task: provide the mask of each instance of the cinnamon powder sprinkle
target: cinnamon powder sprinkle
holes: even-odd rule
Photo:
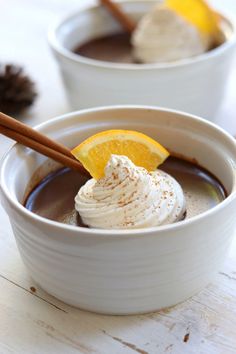
[[[30,289],[31,292],[34,293],[36,292],[36,288],[33,286],[31,286]]]
[[[187,343],[189,339],[190,333],[186,333],[183,339],[183,342],[186,343]]]

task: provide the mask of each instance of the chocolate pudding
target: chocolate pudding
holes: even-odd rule
[[[103,37],[91,39],[91,40],[75,48],[74,51],[75,53],[85,57],[102,61],[121,63],[135,63],[132,54],[132,47],[130,43],[130,36],[128,33],[124,33],[120,32],[122,33],[117,33],[108,35]]]
[[[63,223],[72,225],[83,226],[80,218],[75,209],[74,199],[79,189],[88,179],[82,176],[78,173],[67,168],[62,168],[48,175],[30,192],[24,204],[27,209],[43,217]],[[186,219],[201,213],[215,206],[225,199],[227,195],[223,186],[218,179],[205,169],[194,163],[175,157],[169,157],[159,168],[168,173],[178,181],[183,189],[186,200]]]
[[[120,32],[122,33],[116,33],[97,38],[92,39],[82,44],[77,46],[73,51],[75,53],[88,58],[103,61],[117,63],[131,63],[142,64],[133,58],[132,47],[130,41],[130,35],[127,33]],[[221,41],[220,43],[214,45],[209,49],[211,50],[223,43]]]

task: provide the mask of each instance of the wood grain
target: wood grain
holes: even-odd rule
[[[61,302],[46,293],[34,283],[28,274],[20,258],[7,216],[0,205],[0,354],[72,354],[76,353],[121,354],[135,354],[139,353],[158,354],[236,354],[236,240],[234,240],[229,257],[214,282],[193,298],[173,308],[146,315],[121,317],[98,315],[76,309]],[[45,39],[48,26],[56,17],[86,4],[88,0],[72,0],[68,2],[64,0],[37,0],[30,2],[26,0],[9,0],[2,3],[0,15],[1,27],[0,35],[1,43],[1,61],[16,61],[24,64],[27,70],[36,80],[40,93],[39,99],[24,120],[29,124],[34,125],[45,119],[64,113],[69,110],[59,73]],[[234,65],[226,95],[225,102],[216,121],[232,133],[236,133],[235,107],[236,83],[236,65]],[[12,143],[6,138],[0,136],[1,156]],[[236,13],[236,0],[222,2],[226,9],[229,2]],[[221,0],[217,4],[222,4]]]

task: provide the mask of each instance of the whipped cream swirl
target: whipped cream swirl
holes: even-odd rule
[[[133,54],[135,59],[141,62],[146,63],[169,62],[179,60],[201,54],[209,50],[213,40],[209,35],[203,34],[193,25],[174,11],[162,4],[158,4],[140,20],[132,35],[131,41],[133,48]]]
[[[75,198],[75,208],[79,213],[84,224],[92,228],[113,229],[128,229],[143,228],[162,225],[172,223],[182,219],[185,212],[185,200],[182,189],[176,180],[166,173],[160,170],[150,173],[144,168],[135,166],[126,156],[112,155],[105,169],[105,175],[101,180],[90,179],[79,191]]]

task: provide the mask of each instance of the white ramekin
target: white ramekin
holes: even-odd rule
[[[210,120],[214,120],[215,115],[222,101],[225,87],[230,70],[230,65],[236,43],[236,31],[234,21],[228,16],[222,16],[224,29],[227,36],[226,42],[217,48],[199,56],[174,63],[152,64],[141,65],[137,64],[128,64],[110,63],[91,59],[75,54],[71,51],[76,45],[96,36],[119,31],[120,27],[102,6],[95,6],[78,12],[59,21],[56,25],[52,26],[49,32],[49,42],[58,62],[69,100],[73,109],[79,109],[104,105],[125,104],[133,104],[156,105],[180,110],[199,115]],[[147,1],[122,1],[121,4],[125,12],[137,19],[141,17],[156,1],[145,0]]]
[[[205,120],[179,112],[150,107],[134,106],[117,106],[80,111],[68,114],[39,125],[37,129],[71,148],[95,132],[112,128],[121,128],[137,130],[145,133],[158,140],[172,151],[190,158],[194,158],[222,181],[228,193],[228,197],[217,206],[195,217],[175,224],[147,229],[115,231],[83,228],[65,225],[42,218],[25,209],[21,204],[32,177],[39,166],[47,162],[47,158],[29,149],[17,144],[8,152],[1,164],[0,177],[2,203],[9,217],[21,256],[27,268],[35,281],[49,293],[69,304],[100,313],[115,314],[130,314],[147,312],[173,305],[186,299],[196,293],[211,281],[221,266],[230,244],[236,224],[235,212],[236,204],[236,144],[233,138],[221,129]],[[44,164],[44,169],[41,168],[41,177],[50,171],[50,164]]]

